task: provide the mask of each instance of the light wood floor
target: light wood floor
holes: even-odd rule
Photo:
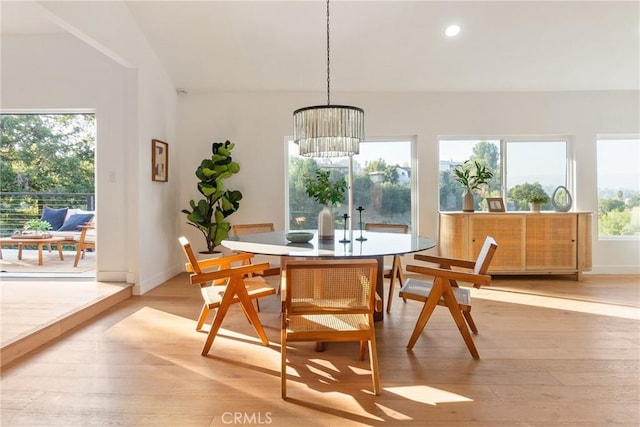
[[[262,347],[237,306],[232,309],[208,357],[199,356],[205,335],[193,330],[201,306],[198,290],[188,286],[186,275],[181,275],[142,296],[130,298],[34,352],[2,368],[0,417],[3,426],[200,426],[223,425],[326,426],[384,425],[457,426],[640,426],[640,341],[639,278],[635,276],[588,276],[580,283],[569,279],[533,278],[494,279],[494,287],[475,292],[473,314],[481,333],[474,338],[482,359],[472,360],[446,308],[439,307],[412,352],[405,348],[420,306],[413,301],[394,300],[393,312],[377,325],[382,393],[372,397],[368,361],[357,361],[357,343],[331,343],[325,353],[314,352],[312,343],[297,344],[289,352],[289,402],[280,399],[279,307],[277,295],[262,300],[260,315],[272,344]]]

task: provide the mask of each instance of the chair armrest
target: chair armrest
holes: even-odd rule
[[[255,256],[251,253],[240,253],[232,255],[214,258],[210,258],[198,261],[198,264],[201,270],[212,269],[210,268],[219,267],[228,268],[231,263],[248,260]],[[186,271],[193,272],[193,269],[190,262],[185,264]]]
[[[465,272],[462,272],[448,269],[431,267],[412,265],[406,265],[406,271],[453,280],[457,280],[468,283],[472,283],[478,285],[489,285],[491,281],[491,276]]]
[[[192,284],[197,284],[209,282],[227,278],[234,276],[241,276],[263,270],[268,267],[268,263],[264,263],[260,264],[256,264],[239,266],[223,269],[217,271],[198,274],[190,274],[190,280]]]
[[[416,260],[434,263],[438,264],[444,268],[453,266],[467,268],[472,270],[475,266],[475,261],[464,260],[460,259],[449,258],[423,254],[415,254],[414,259]]]

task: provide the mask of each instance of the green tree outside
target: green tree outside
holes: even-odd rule
[[[0,119],[0,192],[3,193],[0,199],[0,228],[5,232],[15,224],[39,217],[42,201],[36,193],[94,193],[95,116],[91,114],[1,114]],[[69,196],[54,196],[49,197],[49,203],[59,199],[69,203]],[[6,193],[28,193],[21,196]]]
[[[91,114],[67,114],[45,115],[34,114],[22,115],[8,115],[2,114],[0,118],[1,139],[0,144],[0,192],[94,192],[95,115]]]

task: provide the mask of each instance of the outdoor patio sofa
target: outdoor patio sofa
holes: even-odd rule
[[[48,232],[54,237],[62,237],[66,239],[62,243],[76,243],[80,237],[82,229],[79,227],[90,224],[95,224],[95,212],[74,208],[66,208],[56,209],[44,207],[42,215],[40,219],[47,221],[51,224],[51,230]],[[90,235],[95,240],[95,230],[89,230],[87,233],[87,239]]]
[[[74,264],[74,267],[78,265],[80,257],[84,258],[84,251],[87,249],[95,249],[95,233],[96,217],[94,211],[87,211],[75,208],[71,208],[53,209],[45,206],[40,219],[47,221],[51,224],[52,228],[49,232],[53,237],[64,237],[62,244],[72,244],[76,246],[77,251]]]

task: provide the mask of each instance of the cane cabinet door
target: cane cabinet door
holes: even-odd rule
[[[527,270],[555,271],[560,269],[575,270],[577,259],[576,255],[577,247],[577,215],[558,215],[550,214],[548,215],[529,215],[526,219],[526,266]]]
[[[526,260],[524,246],[526,236],[525,231],[525,216],[513,214],[495,215],[481,215],[469,216],[470,223],[469,224],[470,235],[471,259],[475,259],[481,248],[486,237],[490,236],[494,238],[498,244],[498,249],[495,253],[489,271],[520,271],[524,269]]]

